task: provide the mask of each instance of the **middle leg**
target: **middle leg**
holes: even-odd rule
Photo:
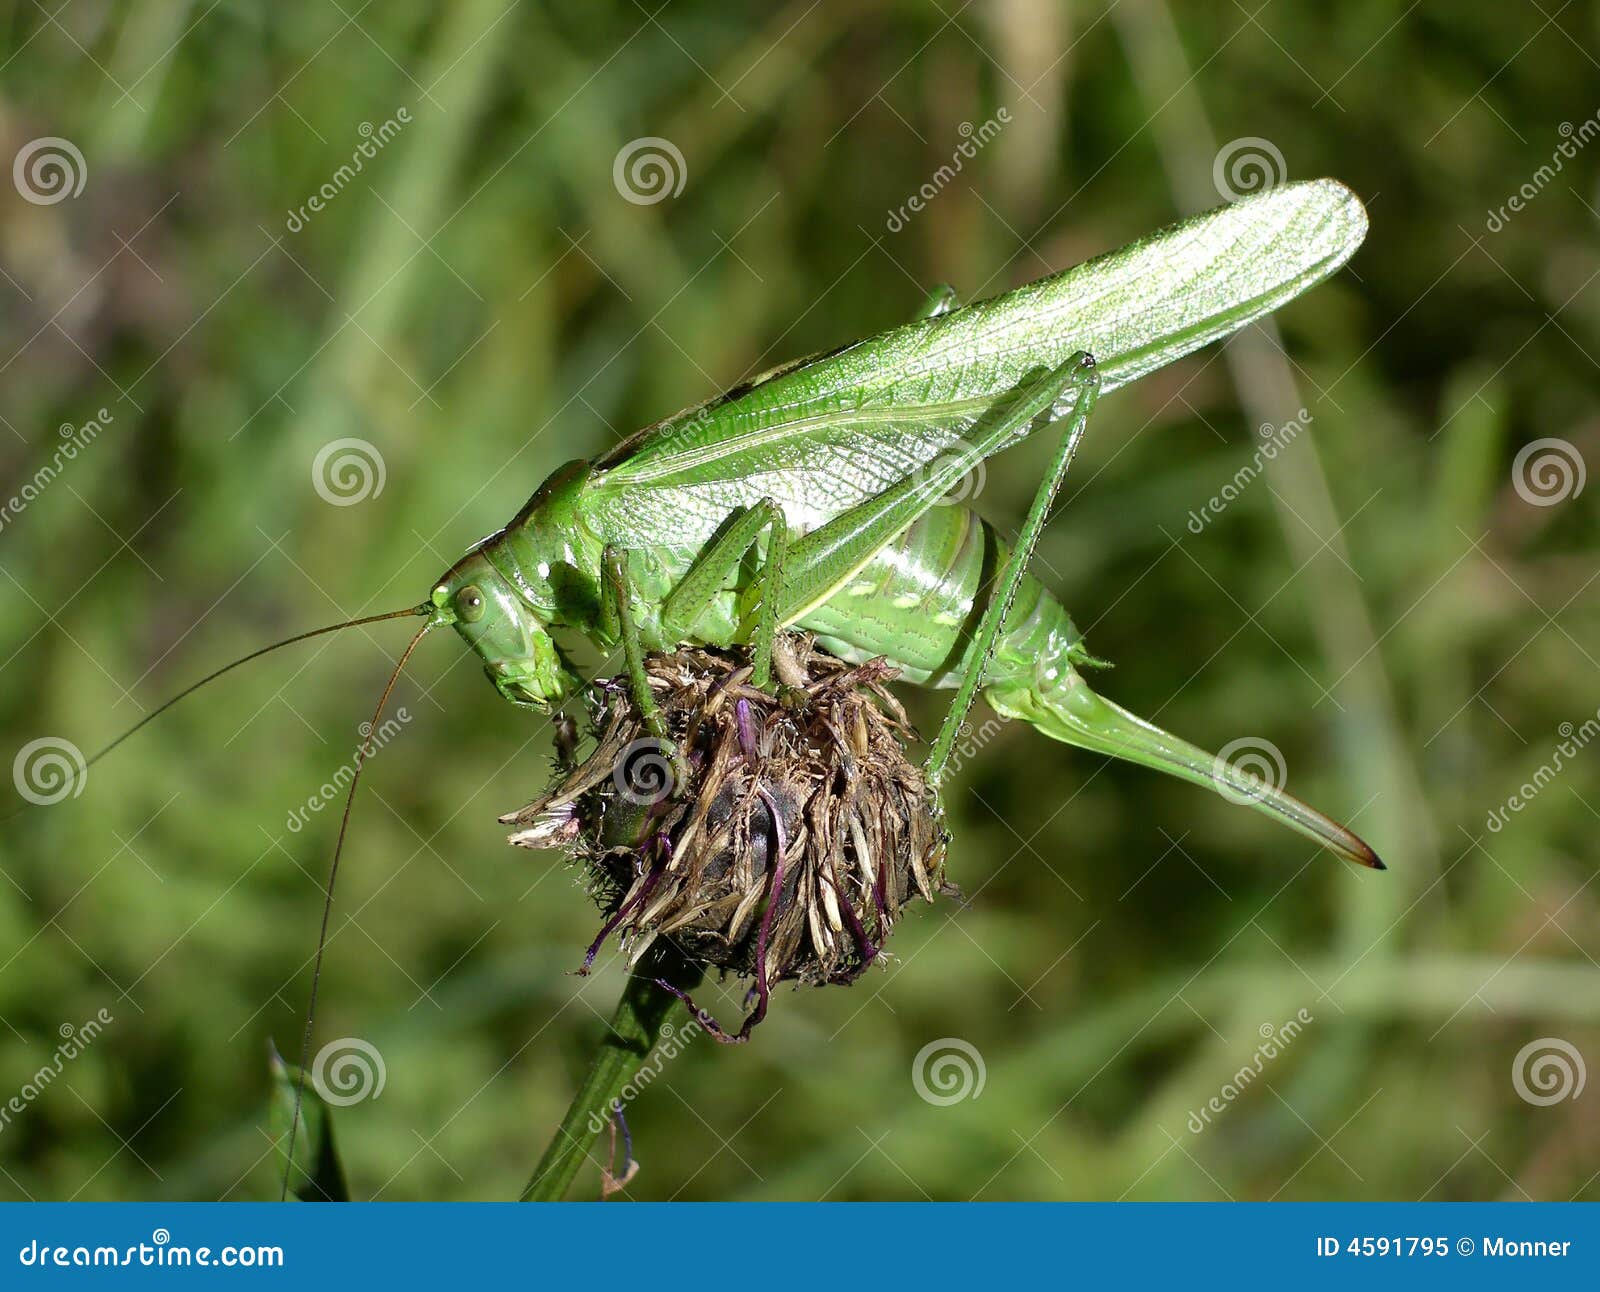
[[[764,498],[734,519],[693,564],[663,604],[661,620],[664,630],[671,636],[688,637],[700,617],[728,583],[729,577],[752,549],[763,530],[768,532],[767,549],[759,568],[755,590],[759,598],[752,641],[753,685],[763,690],[770,684],[773,646],[778,626],[777,608],[780,603],[787,550],[788,526],[782,509],[772,498]]]

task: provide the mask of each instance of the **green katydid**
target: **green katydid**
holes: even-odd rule
[[[768,686],[773,637],[781,627],[805,630],[846,661],[884,656],[907,682],[957,690],[928,759],[928,778],[937,787],[966,712],[980,689],[992,707],[1061,741],[1173,774],[1250,804],[1349,860],[1382,869],[1375,852],[1351,832],[1282,791],[1129,713],[1093,692],[1079,670],[1095,662],[1066,611],[1025,569],[1096,398],[1268,314],[1338,269],[1360,245],[1368,225],[1362,203],[1339,182],[1288,183],[1191,218],[1065,272],[958,309],[951,288],[935,290],[916,319],[877,336],[784,366],[642,430],[596,462],[573,462],[554,472],[506,527],[475,545],[438,580],[421,606],[352,622],[426,615],[421,631],[452,625],[476,654],[501,695],[520,706],[544,709],[583,687],[552,631],[623,650],[636,701],[647,717],[655,707],[640,668],[644,651],[753,643],[756,685]],[[965,506],[936,506],[983,459],[1058,421],[1066,429],[1014,547]],[[199,686],[259,655],[351,624],[303,633],[233,662],[175,696],[89,760],[95,760]]]
[[[772,644],[779,629],[811,631],[828,651],[851,662],[884,656],[906,682],[956,690],[927,762],[928,781],[938,787],[967,709],[980,691],[998,713],[1025,720],[1050,738],[1176,775],[1259,809],[1348,860],[1381,869],[1377,854],[1353,833],[1274,786],[1138,718],[1093,692],[1079,670],[1095,663],[1067,612],[1025,569],[1097,398],[1280,307],[1342,266],[1362,242],[1368,223],[1358,198],[1334,180],[1286,184],[1192,218],[1052,277],[959,309],[949,288],[934,292],[916,319],[869,339],[783,366],[641,431],[596,462],[573,462],[555,472],[505,528],[474,546],[438,580],[421,606],[365,619],[427,617],[391,675],[377,714],[423,633],[454,626],[506,700],[543,710],[584,686],[552,632],[622,649],[635,701],[648,720],[656,708],[641,664],[646,651],[752,645],[755,685],[770,686]],[[965,506],[936,504],[987,457],[1057,422],[1063,432],[1014,546]],[[330,901],[364,750],[359,750],[326,890]],[[182,692],[138,724],[240,663],[239,659]],[[244,657],[345,627],[333,624]]]
[[[940,782],[960,723],[979,689],[998,712],[1027,721],[1050,737],[1229,792],[1354,862],[1381,867],[1374,852],[1352,833],[1283,792],[1126,712],[1090,690],[1079,669],[1094,662],[1066,611],[1028,574],[1025,566],[1098,394],[1125,384],[1276,308],[1343,265],[1366,233],[1364,208],[1345,187],[1327,180],[1287,185],[1192,218],[1108,255],[986,301],[955,309],[948,288],[933,294],[919,319],[875,337],[788,365],[639,432],[596,463],[574,462],[558,470],[505,528],[473,547],[432,588],[427,627],[454,625],[505,699],[542,708],[582,685],[550,632],[573,632],[610,649],[621,644],[641,710],[654,707],[639,666],[643,651],[754,642],[757,685],[766,685],[772,637],[780,627],[812,631],[829,651],[851,661],[884,655],[906,681],[958,689],[928,761],[929,780]],[[967,507],[934,505],[986,457],[1059,420],[1066,431],[1013,550]]]

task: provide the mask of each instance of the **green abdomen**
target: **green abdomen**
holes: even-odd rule
[[[1009,548],[986,522],[965,506],[934,506],[895,543],[877,554],[838,594],[800,620],[796,626],[817,633],[824,647],[854,662],[881,655],[900,668],[906,681],[940,686],[956,684],[997,568],[1009,555]],[[1008,616],[987,678],[992,682],[1037,675],[1038,666],[1081,657],[1081,637],[1064,609],[1033,577],[1024,577]]]

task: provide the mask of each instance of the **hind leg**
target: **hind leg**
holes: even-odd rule
[[[1079,356],[1066,388],[1077,388],[1077,398],[1046,478],[1041,482],[1007,564],[998,575],[955,696],[933,744],[924,770],[930,785],[937,789],[945,772],[952,749],[994,653],[996,642],[1047,518],[1049,510],[1070,465],[1100,389],[1100,379],[1093,358],[1085,352]]]

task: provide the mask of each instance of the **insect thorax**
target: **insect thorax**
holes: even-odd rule
[[[580,508],[581,495],[593,471],[589,463],[579,460],[559,468],[540,487],[506,527],[482,545],[483,554],[547,625],[589,630],[598,619],[601,542],[585,525]]]

